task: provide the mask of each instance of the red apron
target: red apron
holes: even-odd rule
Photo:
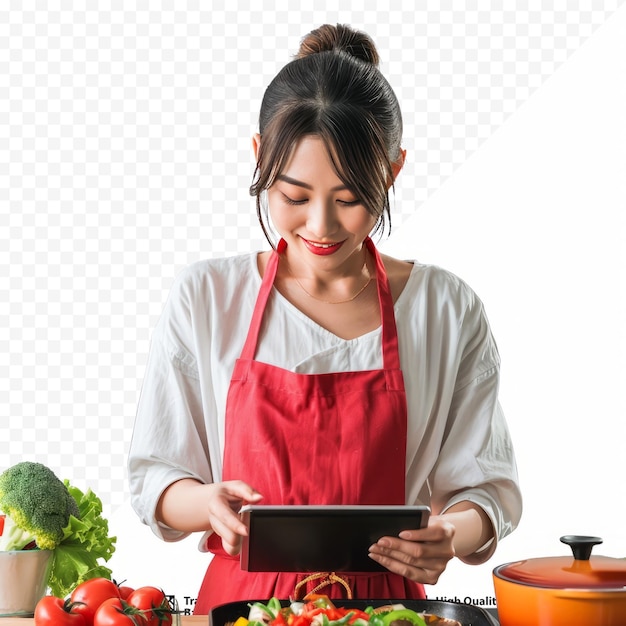
[[[262,504],[404,504],[407,419],[406,399],[400,363],[392,297],[384,266],[372,241],[368,237],[366,244],[375,261],[382,326],[383,370],[311,374],[300,374],[254,360],[258,338],[267,301],[272,290],[280,257],[286,246],[283,240],[268,262],[243,350],[234,368],[226,404],[223,480],[241,479],[264,495]],[[195,614],[207,614],[213,606],[229,602],[293,597],[296,585],[310,574],[292,573],[251,573],[240,570],[239,557],[231,557],[223,551],[220,537],[213,533],[208,540],[208,547],[214,554],[201,587],[195,609]],[[346,597],[345,581],[356,598],[425,598],[423,587],[391,572],[339,574],[344,581],[323,587],[320,592],[334,598]],[[320,584],[318,579],[304,584],[300,597]]]

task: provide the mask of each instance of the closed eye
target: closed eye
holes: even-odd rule
[[[294,205],[302,205],[308,202],[308,198],[299,199],[295,199],[287,195],[283,192],[281,192],[283,199],[287,204]],[[359,199],[352,200],[347,200],[337,199],[337,203],[343,206],[348,207],[356,206],[362,203]]]
[[[296,205],[301,205],[307,202],[307,199],[301,199],[297,200],[292,198],[281,192],[284,200],[287,204]]]

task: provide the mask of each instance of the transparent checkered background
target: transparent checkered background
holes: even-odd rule
[[[264,87],[296,50],[302,35],[324,22],[344,22],[365,30],[374,37],[383,60],[382,69],[397,92],[404,111],[407,165],[399,180],[394,211],[396,229],[621,6],[623,2],[473,2],[353,1],[351,10],[334,10],[335,2],[308,2],[309,9],[296,10],[286,1],[89,2],[33,1],[0,3],[0,470],[24,459],[42,461],[79,486],[93,488],[109,512],[127,499],[126,457],[151,334],[175,273],[198,258],[239,253],[264,246],[247,190],[253,170],[250,144]]]

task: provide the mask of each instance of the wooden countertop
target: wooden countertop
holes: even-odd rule
[[[34,626],[34,618],[4,617],[0,617],[0,626]],[[208,624],[208,616],[204,615],[198,616],[185,616],[181,617],[182,626],[190,626],[196,624]]]

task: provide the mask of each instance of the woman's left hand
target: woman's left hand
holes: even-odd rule
[[[390,571],[403,576],[415,582],[431,585],[435,584],[451,559],[456,555],[453,543],[455,531],[455,526],[441,516],[430,516],[427,528],[403,531],[398,537],[385,536],[370,547],[370,557]]]

